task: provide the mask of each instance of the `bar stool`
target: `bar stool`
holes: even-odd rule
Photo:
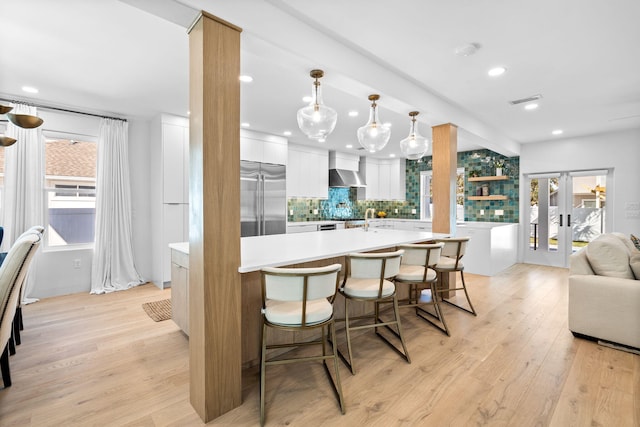
[[[399,271],[394,280],[395,284],[404,284],[409,286],[408,299],[399,301],[399,308],[414,307],[416,315],[446,334],[450,336],[448,328],[439,304],[437,285],[437,274],[434,269],[440,257],[444,243],[437,243],[433,244],[411,244],[401,245],[397,248],[404,251]],[[433,306],[434,313],[427,311],[424,306]],[[427,289],[431,292],[428,296],[423,291]],[[430,319],[435,318],[439,323]]]
[[[467,244],[470,238],[468,237],[456,237],[457,238],[434,239],[438,243],[444,243],[441,254],[435,269],[439,276],[446,273],[456,272],[460,272],[462,286],[454,288],[440,288],[438,293],[443,293],[456,290],[464,290],[465,295],[470,309],[461,306],[453,303],[444,298],[443,301],[462,310],[477,316],[477,314],[472,304],[467,291],[463,272],[464,266],[461,260],[465,253]]]
[[[344,320],[347,341],[348,355],[348,361],[338,349],[338,354],[354,375],[356,371],[354,367],[351,338],[351,331],[374,327],[376,335],[402,356],[407,362],[411,364],[402,331],[401,321],[398,311],[398,304],[393,277],[398,273],[403,250],[393,252],[379,253],[353,253],[348,255],[346,273],[343,283],[339,290],[340,294],[345,297],[345,319],[336,319],[340,321]],[[350,317],[350,301],[374,302],[374,314]],[[380,303],[386,303],[393,302],[394,321],[383,321],[380,317]],[[379,333],[378,328],[384,326],[400,339],[403,351],[401,351],[384,336]],[[352,326],[352,321],[367,318],[373,318],[375,323],[356,326]],[[397,332],[392,329],[391,325],[396,325]]]
[[[333,304],[339,283],[340,263],[324,267],[316,268],[263,268],[261,272],[262,292],[262,315],[263,322],[262,333],[260,395],[260,423],[264,426],[265,416],[265,387],[267,366],[321,360],[337,397],[342,414],[345,414],[338,364],[338,355],[334,346],[332,354],[326,354],[327,328],[331,334],[335,336],[335,324],[333,314]],[[312,341],[294,342],[283,344],[267,344],[267,328],[273,328],[294,333],[318,328],[322,330],[320,339]],[[305,346],[322,345],[322,355],[292,358],[281,358],[277,357],[267,360],[267,351],[271,349]],[[333,358],[335,373],[335,383],[332,378],[326,361]]]

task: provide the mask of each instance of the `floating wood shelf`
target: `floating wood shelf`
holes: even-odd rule
[[[504,175],[500,176],[487,176],[473,177],[469,177],[468,180],[469,182],[486,181],[491,181],[508,180],[509,178],[508,176]]]
[[[507,200],[507,196],[503,195],[490,195],[488,196],[470,196],[469,195],[468,200],[477,201],[490,201],[503,200]]]

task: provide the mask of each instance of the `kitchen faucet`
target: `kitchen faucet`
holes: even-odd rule
[[[373,208],[367,208],[365,212],[365,218],[364,231],[368,231],[369,226],[368,221],[369,217],[369,213],[371,213],[371,219],[373,219],[375,215],[375,209]]]

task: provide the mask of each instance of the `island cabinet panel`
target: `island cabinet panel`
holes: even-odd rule
[[[328,181],[329,159],[327,150],[318,149],[289,144],[288,149],[287,177],[286,186],[287,197],[296,197],[317,198],[328,199]]]
[[[171,253],[171,279],[172,287],[171,291],[172,313],[172,319],[188,337],[189,334],[189,314],[188,310],[189,296],[189,256],[172,248]]]

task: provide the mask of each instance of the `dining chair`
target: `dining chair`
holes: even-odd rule
[[[460,272],[462,286],[451,288],[440,288],[438,293],[446,293],[451,291],[462,290],[464,291],[469,308],[464,307],[454,303],[443,297],[443,301],[462,310],[477,316],[477,314],[470,299],[466,286],[464,275],[464,266],[462,259],[466,251],[467,244],[470,239],[469,237],[457,237],[453,238],[435,239],[436,243],[444,243],[441,254],[435,269],[441,278],[443,274]],[[444,282],[440,280],[441,285]]]
[[[13,322],[20,292],[20,283],[23,279],[26,270],[25,266],[27,259],[37,248],[40,241],[40,235],[36,233],[28,233],[20,236],[10,249],[0,269],[0,345],[3,350],[0,359],[0,369],[5,387],[11,386],[11,380],[9,364],[9,345],[11,341],[13,329]]]
[[[267,366],[304,362],[321,361],[338,400],[342,415],[345,411],[339,369],[338,355],[334,345],[331,353],[327,353],[327,332],[335,337],[335,326],[333,306],[339,283],[340,264],[334,264],[323,267],[313,268],[263,268],[261,272],[262,294],[262,333],[260,383],[260,425],[265,425],[266,370]],[[322,347],[322,355],[286,357],[276,356],[267,359],[268,350],[317,345]],[[268,345],[267,332],[269,328],[293,333],[293,342]],[[295,341],[298,332],[320,329],[320,338],[309,341]],[[333,360],[335,380],[331,376],[327,361]]]
[[[20,285],[20,295],[14,319],[14,337],[16,345],[21,345],[21,340],[20,331],[24,330],[24,326],[22,314],[22,306],[25,298],[26,286],[26,280],[28,276],[29,269],[28,268],[31,264],[31,262],[37,251],[36,249],[31,253],[25,273]],[[45,230],[43,226],[37,225],[31,227],[22,234],[33,233],[38,233],[42,239]]]
[[[437,287],[437,274],[435,270],[436,265],[440,258],[444,243],[437,243],[433,244],[409,244],[397,246],[404,251],[398,274],[394,277],[394,282],[398,285],[408,285],[408,297],[399,301],[399,308],[413,307],[417,316],[429,323],[450,337],[449,331],[439,303],[439,293]],[[433,305],[433,313],[424,308]]]
[[[409,363],[411,363],[402,331],[401,321],[398,311],[398,304],[395,285],[392,279],[398,274],[403,250],[393,252],[375,253],[352,253],[347,256],[347,265],[344,280],[339,290],[345,301],[345,318],[336,320],[344,321],[347,342],[348,360],[338,348],[338,354],[350,370],[352,374],[356,373],[353,356],[351,332],[357,330],[374,328],[376,334]],[[373,314],[351,316],[350,307],[353,302],[373,303],[374,309]],[[393,303],[393,320],[382,320],[380,316],[380,304]],[[378,330],[382,327],[390,331],[400,340],[402,351]],[[372,318],[374,323],[354,325],[352,322]],[[395,324],[396,331],[390,327]]]

